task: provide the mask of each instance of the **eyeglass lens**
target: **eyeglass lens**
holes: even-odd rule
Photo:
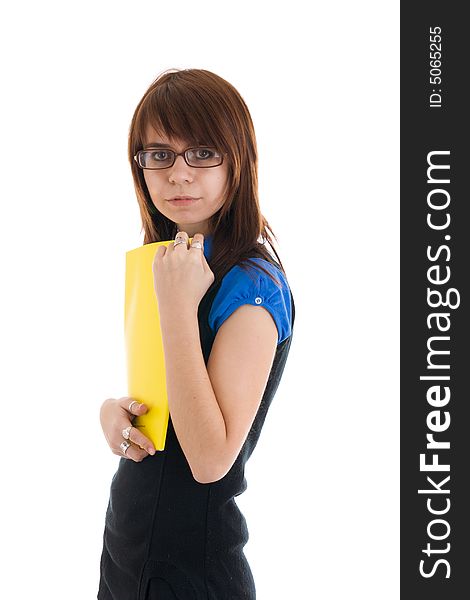
[[[144,168],[155,169],[171,167],[175,160],[175,152],[169,149],[149,149],[151,150],[139,151],[139,157],[140,165]],[[222,161],[222,155],[214,148],[206,147],[190,148],[185,151],[186,162],[191,166],[198,167],[207,167],[218,166]]]

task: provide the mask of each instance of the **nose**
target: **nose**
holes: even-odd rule
[[[177,156],[174,165],[168,169],[169,173],[169,182],[176,183],[181,181],[192,182],[194,175],[194,168],[189,166],[185,161],[183,156]]]

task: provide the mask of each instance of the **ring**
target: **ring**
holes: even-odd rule
[[[202,243],[200,241],[196,241],[191,243],[191,247],[202,249],[203,247]]]
[[[174,242],[174,247],[175,247],[180,244],[185,243],[186,243],[186,241],[185,239],[180,237],[181,238],[176,238]]]
[[[130,436],[130,430],[131,430],[133,426],[131,425],[122,430],[122,435],[126,441],[127,440],[128,440]]]
[[[128,410],[130,412],[132,412],[132,405],[135,403],[139,404],[137,400],[133,400],[129,405]]]
[[[131,444],[129,442],[125,441],[120,444],[121,451],[122,449],[123,454],[126,454],[126,452],[130,446]]]

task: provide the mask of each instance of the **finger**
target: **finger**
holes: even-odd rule
[[[181,243],[175,245],[175,243],[172,244],[173,250],[174,251],[175,251],[179,248],[188,249],[188,243],[189,237],[187,233],[183,231],[179,231],[181,232],[178,232],[175,238],[175,242],[180,239],[184,239],[186,243],[185,244]]]
[[[167,247],[163,244],[159,246],[158,247],[154,256],[154,261],[160,259],[161,257],[162,259],[165,254],[167,250]]]
[[[199,252],[203,253],[204,247],[204,237],[202,233],[196,233],[193,237],[191,242],[190,245],[190,250],[195,242],[199,242],[202,246],[202,248],[195,246],[195,249],[201,251]]]
[[[133,443],[140,448],[146,451],[146,453],[151,454],[151,455],[155,454],[155,449],[152,443],[138,428],[133,426],[130,430],[130,433],[128,441]]]
[[[139,448],[136,445],[132,444],[127,448],[125,454],[122,450],[118,445],[117,449],[115,448],[112,449],[113,453],[125,458],[132,460],[136,462],[141,462],[148,454],[146,451]]]
[[[131,397],[124,397],[119,400],[120,406],[129,413],[133,415],[139,415],[143,414],[147,411],[147,407],[144,403],[140,403],[140,402]]]

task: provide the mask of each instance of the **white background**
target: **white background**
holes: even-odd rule
[[[259,600],[359,598],[389,600],[399,597],[399,488],[398,484],[399,358],[399,2],[191,2],[82,2],[25,1],[2,10],[0,39],[2,62],[1,129],[1,242],[2,486],[2,597],[80,600],[96,598],[103,529],[110,482],[120,460],[108,448],[99,424],[99,408],[105,398],[127,396],[123,339],[124,254],[144,241],[127,156],[127,135],[133,111],[147,88],[161,71],[171,68],[208,68],[236,86],[249,106],[256,129],[260,158],[260,194],[262,211],[274,229],[296,303],[294,339],[285,374],[269,412],[260,441],[245,470],[249,489],[236,500],[247,520],[250,538],[245,550],[255,578]]]

